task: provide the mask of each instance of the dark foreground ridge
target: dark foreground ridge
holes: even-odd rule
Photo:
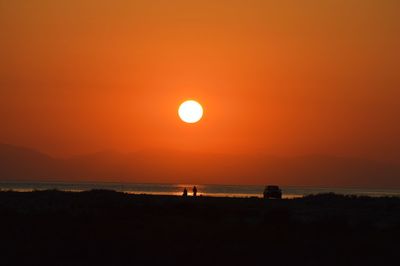
[[[99,190],[79,193],[50,191],[21,193],[17,192],[0,192],[0,265],[244,265],[400,265],[400,198],[379,198],[357,197],[324,194],[289,200],[266,200],[255,198],[221,198],[132,195],[110,191]]]

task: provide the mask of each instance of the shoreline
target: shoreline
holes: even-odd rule
[[[190,188],[195,185],[183,184],[160,184],[152,183],[148,184],[130,183],[102,183],[74,182],[70,183],[64,182],[8,182],[0,181],[0,191],[11,190],[26,192],[38,190],[45,190],[56,189],[62,191],[80,192],[95,189],[100,189],[113,190],[126,193],[135,194],[170,195],[181,195],[184,188],[188,188],[190,196]],[[326,193],[331,193],[347,195],[368,196],[374,197],[389,196],[396,196],[400,197],[400,189],[385,189],[329,187],[281,186],[284,198],[297,198],[305,196]],[[197,185],[200,194],[204,196],[227,197],[261,197],[265,186],[253,185],[246,186],[236,185]]]
[[[206,197],[215,198],[243,198],[241,199],[252,198],[263,199],[263,195],[243,194],[234,194],[212,193],[203,194],[199,193],[196,197],[200,197],[208,198]],[[74,193],[89,192],[93,190],[70,190],[48,189],[1,189],[0,187],[0,192],[11,192],[24,193],[37,192],[56,191],[70,193]],[[181,192],[172,193],[156,192],[148,192],[128,191],[108,190],[110,191],[132,195],[155,196],[164,196],[179,197],[183,197]],[[305,197],[302,195],[295,195],[297,194],[291,195],[286,194],[282,195],[282,199],[293,199]],[[190,193],[187,197],[194,197]]]
[[[95,191],[108,191],[118,193],[126,194],[136,196],[150,196],[175,197],[183,197],[181,192],[166,193],[162,192],[153,192],[123,191],[108,189],[95,189],[83,190],[75,189],[77,190],[45,189],[4,189],[0,188],[0,193],[9,192],[21,193],[44,192],[53,191],[65,193],[81,193]],[[299,199],[322,195],[332,195],[341,197],[360,198],[373,198],[377,199],[382,198],[399,198],[400,200],[400,195],[389,194],[385,195],[378,195],[350,194],[341,194],[333,192],[326,192],[322,193],[312,194],[307,195],[291,194],[283,194],[281,200],[290,200]],[[262,195],[246,194],[235,194],[213,193],[202,194],[200,193],[196,196],[189,194],[186,198],[217,198],[236,199],[234,198],[243,199],[256,199],[265,200]],[[276,199],[269,199],[272,200],[278,200]]]

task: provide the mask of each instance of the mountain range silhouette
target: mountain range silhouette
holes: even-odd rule
[[[0,143],[0,181],[95,181],[161,183],[246,184],[266,184],[274,183],[282,185],[321,186],[387,187],[391,188],[400,187],[400,166],[388,163],[380,162],[365,159],[338,157],[326,155],[314,155],[291,157],[278,157],[262,155],[235,155],[211,154],[177,151],[146,151],[131,153],[120,153],[112,151],[107,151],[71,157],[66,159],[54,157],[33,149]]]

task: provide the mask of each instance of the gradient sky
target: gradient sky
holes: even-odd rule
[[[396,0],[346,0],[270,1],[264,0],[242,1],[196,1],[66,0],[0,0],[0,142],[32,147],[57,156],[66,156],[108,149],[126,152],[141,150],[169,149],[225,153],[261,153],[284,156],[308,154],[324,154],[358,157],[400,163],[400,2]],[[192,97],[204,104],[205,118],[198,124],[188,125],[181,122],[176,114],[179,103]]]

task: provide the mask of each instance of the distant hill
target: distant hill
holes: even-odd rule
[[[0,144],[0,180],[20,180],[33,179],[33,180],[52,177],[59,172],[59,161],[45,154],[31,149],[4,144]]]
[[[259,155],[230,155],[172,151],[150,151],[124,154],[110,151],[78,156],[67,159],[58,159],[34,150],[10,145],[0,144],[0,181],[15,180],[68,181],[101,181],[191,183],[249,184],[265,184],[274,183],[282,185],[327,186],[400,187],[400,167],[386,163],[362,159],[319,155],[292,157],[278,157]]]

